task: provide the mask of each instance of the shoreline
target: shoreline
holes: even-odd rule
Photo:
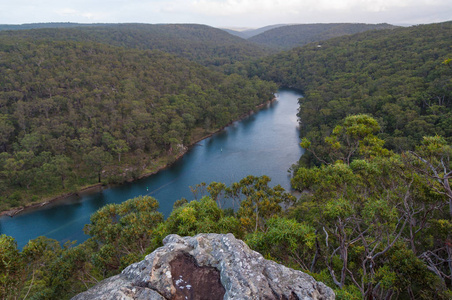
[[[170,166],[180,159],[195,145],[199,142],[212,136],[222,131],[226,128],[231,125],[235,122],[240,121],[256,112],[255,110],[259,110],[278,99],[275,96],[274,98],[256,106],[255,109],[248,112],[242,115],[237,119],[230,122],[224,126],[212,132],[197,139],[188,145],[184,147],[184,150],[177,154],[172,162],[158,167],[155,171],[147,173],[142,174],[137,179],[127,180],[125,182],[133,182],[150,176],[156,174],[162,170]],[[82,188],[76,192],[71,192],[62,194],[40,202],[34,203],[19,207],[3,211],[0,212],[0,217],[7,216],[12,218],[13,217],[20,213],[45,206],[46,206],[52,203],[67,199],[68,197],[75,196],[82,192],[88,191],[94,189],[104,186],[109,186],[102,183],[98,183],[96,184],[87,186]]]

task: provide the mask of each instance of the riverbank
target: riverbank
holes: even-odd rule
[[[93,189],[103,186],[102,182],[97,184],[91,185],[82,188],[76,192],[72,192],[66,193],[35,203],[31,203],[27,205],[15,208],[0,212],[0,216],[7,216],[12,217],[18,214],[19,213],[29,210],[34,209],[48,205],[58,201],[60,201],[69,198],[67,197],[75,196],[79,193]]]
[[[128,182],[131,182],[151,176],[169,167],[180,159],[194,146],[199,142],[212,136],[222,131],[233,123],[244,119],[275,101],[277,100],[274,97],[273,99],[265,102],[255,107],[255,109],[244,114],[220,128],[214,130],[206,134],[203,129],[204,134],[195,134],[190,144],[184,147],[169,161],[163,157],[156,158],[157,161],[161,160],[165,161],[155,167],[154,171],[149,172],[145,172],[135,179],[129,179]],[[53,197],[41,199],[41,201],[24,205],[0,212],[0,216],[6,216],[13,217],[17,214],[49,205],[77,195],[83,192],[87,192],[94,189],[97,189],[103,186],[107,187],[110,186],[103,183],[97,183],[92,185],[86,186],[74,192],[64,193]]]

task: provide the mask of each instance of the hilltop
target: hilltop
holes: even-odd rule
[[[93,42],[128,48],[143,50],[159,50],[192,60],[206,66],[219,66],[263,56],[270,53],[266,48],[227,33],[223,30],[204,25],[192,24],[87,24],[61,23],[44,23],[42,24],[19,25],[14,29],[29,28],[35,28],[27,30],[18,30],[0,31],[0,36],[5,36],[38,40],[42,39],[64,41]]]
[[[396,26],[384,23],[385,24],[372,24],[338,23],[333,23],[329,24],[303,24],[280,26],[276,28],[271,28],[259,34],[252,36],[248,40],[260,45],[266,46],[277,49],[288,49],[305,45],[312,42],[318,42],[345,35],[349,35],[370,30],[394,29]]]
[[[248,39],[252,37],[260,34],[269,30],[288,25],[286,24],[277,24],[275,25],[271,25],[259,28],[253,29],[236,30],[232,29],[228,29],[222,28],[224,30],[229,33],[233,35],[235,35],[244,39]]]

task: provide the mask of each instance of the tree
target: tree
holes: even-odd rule
[[[409,151],[405,157],[409,166],[416,172],[421,175],[429,186],[445,200],[443,203],[448,203],[448,217],[442,216],[442,218],[436,221],[435,227],[437,230],[435,236],[438,240],[439,244],[435,252],[429,251],[424,252],[421,256],[427,263],[431,271],[444,280],[448,279],[452,286],[452,195],[452,189],[450,183],[452,179],[452,148],[442,136],[429,136],[424,138],[421,145],[416,148],[416,151]],[[447,271],[443,270],[445,265],[447,265]]]
[[[69,175],[70,175],[72,162],[70,158],[64,155],[59,155],[52,157],[51,161],[43,165],[43,168],[52,173],[60,178],[62,187],[64,189],[66,189],[66,180]]]
[[[63,252],[69,248],[65,247],[62,247],[58,241],[41,236],[33,240],[31,240],[23,247],[21,254],[22,258],[26,265],[25,271],[27,275],[26,279],[23,283],[21,294],[22,299],[26,299],[28,297],[32,298],[45,293],[50,290],[50,284],[49,282],[52,278],[50,270],[59,260]]]
[[[118,162],[121,162],[121,154],[124,153],[128,152],[130,149],[125,140],[119,139],[120,140],[115,140],[111,146],[112,147],[112,151],[118,155]]]
[[[293,219],[288,219],[277,216],[272,216],[267,222],[267,230],[255,232],[246,236],[246,243],[253,249],[264,255],[265,257],[274,259],[281,263],[283,263],[287,266],[294,266],[305,270],[309,270],[309,260],[314,247],[316,238],[315,229],[311,226],[306,224],[302,224]]]
[[[14,299],[19,297],[22,286],[26,277],[25,267],[25,263],[17,247],[17,244],[13,238],[2,234],[0,237],[0,297],[3,299]]]
[[[452,189],[449,181],[452,179],[452,146],[447,144],[446,140],[440,136],[429,136],[423,138],[422,144],[415,149],[417,150],[408,152],[414,157],[407,157],[407,158],[415,170],[424,176],[430,186],[437,192],[445,196],[449,205],[449,214],[452,219]]]
[[[305,194],[292,213],[300,221],[305,221],[315,226],[317,235],[316,254],[322,254],[324,264],[334,284],[341,289],[347,289],[350,283],[359,290],[363,298],[388,297],[400,293],[398,280],[389,279],[394,274],[407,272],[393,265],[389,255],[404,247],[415,265],[424,260],[423,272],[429,270],[442,281],[432,280],[431,284],[442,290],[446,287],[450,272],[448,245],[449,233],[444,233],[451,227],[449,221],[443,219],[444,195],[448,193],[443,189],[444,179],[441,174],[448,174],[444,166],[450,164],[445,154],[449,151],[443,140],[433,139],[428,144],[432,150],[428,156],[426,144],[417,150],[430,160],[422,159],[420,155],[409,152],[398,155],[382,148],[383,143],[371,136],[372,129],[377,127],[364,125],[359,122],[344,122],[348,127],[337,127],[327,142],[333,146],[330,150],[329,157],[343,157],[335,162],[309,168],[300,167],[292,180],[292,186]],[[413,172],[412,163],[425,172]],[[420,293],[413,285],[410,297]],[[427,174],[431,181],[421,180]],[[437,164],[418,165],[429,161]],[[414,274],[413,282],[420,279]],[[386,273],[390,268],[392,273]],[[337,139],[340,132],[341,139]]]
[[[68,296],[73,296],[82,291],[87,289],[103,278],[94,269],[91,261],[90,250],[86,250],[86,245],[82,244],[71,248],[66,248],[55,258],[51,262],[46,270],[48,276],[45,280],[45,288],[36,292],[36,298],[47,299],[62,299]]]
[[[84,155],[84,160],[89,169],[97,173],[98,177],[98,181],[100,184],[101,180],[101,175],[104,168],[112,159],[111,155],[110,154],[99,147],[94,147],[89,153]]]
[[[14,128],[9,120],[7,115],[0,114],[0,151],[3,152],[7,150],[7,146],[10,138],[14,131]]]
[[[226,189],[226,185],[223,183],[215,182],[211,182],[207,187],[207,191],[209,192],[210,196],[217,204],[220,209],[222,208],[221,204],[221,200],[222,194],[224,194]]]
[[[85,226],[85,232],[91,236],[90,240],[95,243],[93,259],[96,266],[102,271],[104,275],[118,272],[122,268],[139,259],[146,252],[152,241],[155,229],[159,223],[163,222],[163,215],[157,211],[158,207],[158,203],[154,198],[147,196],[140,196],[118,204],[110,204],[105,206],[92,215],[90,224]]]
[[[161,238],[168,234],[173,233],[181,235],[194,235],[200,233],[212,232],[219,233],[226,233],[230,232],[239,237],[242,236],[242,232],[239,221],[233,217],[225,215],[224,211],[219,208],[214,200],[208,196],[204,196],[198,201],[192,201],[174,209],[168,218],[165,223],[165,228]]]
[[[317,263],[325,266],[334,284],[342,290],[351,283],[359,290],[363,298],[390,296],[394,293],[394,287],[386,288],[380,276],[391,263],[388,255],[406,243],[413,255],[425,256],[424,250],[435,249],[425,244],[427,239],[434,238],[429,228],[434,225],[439,212],[438,199],[433,198],[426,185],[408,169],[399,155],[389,157],[376,157],[366,160],[356,159],[348,165],[340,161],[333,164],[310,168],[300,168],[292,181],[294,187],[306,193],[291,214],[315,227],[317,236],[316,252],[321,254],[322,260]],[[441,284],[435,283],[442,289]],[[435,250],[437,254],[442,253]]]
[[[267,185],[272,180],[267,176],[256,177],[251,175],[244,178],[236,185],[239,189],[232,192],[236,193],[241,193],[244,197],[240,203],[240,207],[238,211],[238,215],[243,226],[247,232],[257,231],[266,229],[266,221],[274,215],[279,214],[282,210],[282,205],[289,205],[295,201],[295,197],[288,193],[279,185],[272,188]]]
[[[325,141],[329,147],[328,158],[320,158],[311,147],[311,142],[306,138],[302,138],[301,146],[315,155],[317,159],[324,163],[331,163],[340,160],[349,165],[354,157],[370,157],[378,155],[388,155],[389,151],[383,148],[384,141],[376,137],[374,134],[380,130],[380,126],[376,120],[368,115],[361,114],[359,115],[352,115],[345,118],[342,125],[337,125],[333,130],[331,135],[325,138]]]
[[[122,161],[121,160],[121,154],[124,153],[128,152],[130,149],[127,143],[127,142],[122,139],[118,139],[114,137],[109,133],[108,132],[104,132],[102,138],[102,140],[105,145],[109,149],[114,153],[118,155],[118,162]]]

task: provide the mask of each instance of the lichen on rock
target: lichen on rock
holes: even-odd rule
[[[238,299],[242,300],[251,299],[307,299],[326,300],[335,298],[333,291],[324,284],[315,280],[307,274],[264,259],[262,255],[252,250],[242,241],[237,239],[231,234],[199,234],[193,237],[182,237],[173,234],[166,237],[163,242],[164,246],[157,249],[146,257],[143,261],[130,265],[120,274],[103,281],[91,289],[74,297],[73,300],[96,299],[172,299],[176,300],[183,299]]]

